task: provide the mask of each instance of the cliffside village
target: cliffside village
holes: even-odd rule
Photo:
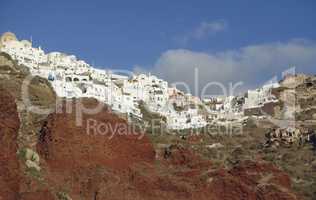
[[[26,66],[32,75],[42,77],[48,79],[58,96],[68,98],[91,97],[95,98],[109,105],[114,112],[123,113],[130,117],[142,119],[142,113],[140,109],[140,103],[143,103],[149,111],[160,114],[166,119],[167,128],[176,130],[183,129],[200,128],[212,123],[223,123],[228,120],[240,122],[248,115],[252,115],[252,109],[258,109],[270,103],[279,101],[272,93],[272,89],[279,87],[278,83],[269,84],[255,90],[249,90],[246,95],[240,96],[217,97],[205,99],[201,99],[190,94],[186,94],[174,87],[169,87],[168,82],[150,74],[141,74],[129,76],[113,73],[109,70],[99,69],[79,59],[74,55],[69,55],[59,52],[53,52],[47,53],[40,47],[36,48],[32,46],[32,42],[25,40],[18,40],[14,33],[6,32],[1,36],[0,45],[0,51],[9,54],[18,64]]]

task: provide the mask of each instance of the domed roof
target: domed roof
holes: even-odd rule
[[[6,32],[2,34],[2,37],[7,36],[11,36],[16,38],[16,35],[14,33],[10,32]]]
[[[31,47],[32,45],[32,43],[30,41],[26,40],[22,40],[21,43],[25,46]]]
[[[15,34],[11,32],[7,32],[3,33],[0,39],[0,42],[3,43],[9,41],[13,41],[11,40],[17,41],[17,38]]]

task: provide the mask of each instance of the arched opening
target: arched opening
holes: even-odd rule
[[[74,82],[78,82],[80,80],[78,78],[74,78]]]
[[[72,82],[72,78],[70,77],[66,77],[66,82]]]

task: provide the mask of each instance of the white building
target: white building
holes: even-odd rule
[[[245,103],[243,108],[246,109],[252,108],[261,107],[266,103],[278,101],[277,100],[274,95],[273,97],[272,90],[274,88],[280,87],[278,83],[273,83],[271,84],[267,84],[262,87],[255,90],[248,90],[247,95],[247,96],[245,99]]]
[[[59,52],[51,52],[47,54],[40,48],[33,48],[31,42],[25,40],[19,41],[13,33],[5,33],[0,39],[0,47],[1,51],[8,53],[19,63],[29,67],[31,73],[42,77],[48,79],[51,83],[58,96],[68,98],[92,97],[109,105],[113,111],[140,118],[143,117],[139,108],[139,102],[144,102],[151,112],[155,112],[167,118],[167,127],[171,129],[181,129],[200,128],[207,125],[206,119],[207,115],[201,112],[202,103],[200,99],[190,94],[185,94],[175,88],[168,88],[168,82],[150,74],[144,74],[134,75],[130,77],[119,74],[115,74],[108,70],[98,69],[79,59],[74,55],[70,55]],[[227,113],[227,111],[238,112],[235,108],[236,97],[231,96],[220,99],[216,99],[214,106],[208,110],[209,114],[220,113]],[[268,101],[270,97],[268,93],[270,87],[264,87],[258,91],[249,91],[246,101],[246,107],[260,105],[260,103]]]
[[[12,58],[16,60],[19,64],[24,65],[30,68],[30,69],[34,69],[38,67],[40,63],[44,63],[47,62],[47,57],[41,47],[35,48],[32,47],[32,43],[30,41],[24,40],[20,41],[16,40],[10,40],[3,42],[1,46],[1,51],[5,52],[11,55]],[[7,36],[3,36],[1,37],[5,37]]]

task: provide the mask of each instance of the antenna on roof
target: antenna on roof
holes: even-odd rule
[[[32,43],[33,43],[32,38],[32,34],[30,38],[31,42]]]

